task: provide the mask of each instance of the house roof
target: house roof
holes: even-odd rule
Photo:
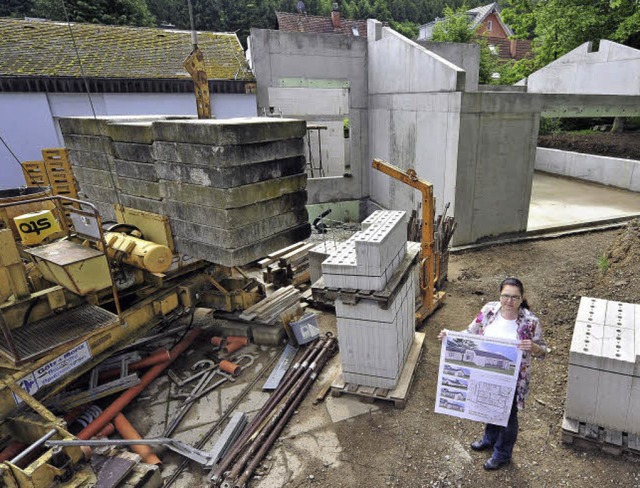
[[[495,12],[498,19],[505,32],[508,36],[512,36],[514,33],[511,28],[504,23],[500,15],[500,9],[496,1],[493,3],[467,10],[467,12],[472,19],[472,27],[478,27],[490,14]],[[419,27],[424,31],[427,38],[429,38],[432,34],[434,25],[445,20],[441,18],[437,18],[434,20]]]
[[[78,51],[76,55],[68,23],[0,18],[0,77],[61,77],[80,78],[81,74],[78,56],[81,61],[86,78],[112,79],[137,79],[191,80],[190,76],[183,66],[183,62],[192,50],[190,32],[186,31],[87,24],[71,24],[71,31]],[[204,55],[207,74],[210,80],[255,81],[249,68],[242,48],[236,35],[228,33],[198,32],[198,44]]]
[[[327,17],[283,12],[276,12],[278,22],[279,30],[293,32],[326,33],[333,33],[354,36],[353,28],[356,28],[359,36],[363,37],[367,37],[367,24],[366,20],[358,20],[340,19],[340,27],[334,28],[331,17]]]

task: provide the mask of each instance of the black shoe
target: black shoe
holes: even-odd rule
[[[510,460],[503,460],[501,461],[491,457],[484,463],[483,467],[484,469],[489,471],[493,470],[497,470],[504,466],[508,465],[510,462]]]
[[[488,449],[492,447],[490,444],[486,444],[481,440],[477,441],[475,441],[470,444],[471,449],[475,451],[483,451]]]

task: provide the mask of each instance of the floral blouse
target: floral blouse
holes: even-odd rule
[[[521,307],[516,318],[517,328],[517,333],[520,340],[530,339],[543,349],[546,354],[547,348],[542,336],[542,328],[539,320],[530,310]],[[523,409],[525,400],[528,394],[532,368],[532,353],[524,351],[523,352],[517,385],[517,403],[518,409]],[[488,325],[494,321],[501,307],[501,302],[490,302],[485,304],[480,312],[467,328],[467,333],[480,335],[484,335],[484,332]]]

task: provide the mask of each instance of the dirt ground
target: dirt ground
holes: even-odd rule
[[[405,410],[399,410],[387,403],[378,403],[380,413],[363,415],[333,425],[340,447],[339,462],[334,465],[309,459],[303,469],[297,471],[290,480],[283,480],[283,486],[360,487],[558,487],[640,487],[640,456],[625,454],[616,457],[597,451],[583,451],[564,445],[561,440],[561,426],[566,390],[568,355],[576,313],[581,296],[640,303],[640,220],[623,229],[498,246],[452,255],[450,259],[446,303],[425,323],[426,350],[416,371],[414,383]],[[486,473],[481,467],[488,454],[471,452],[468,444],[481,436],[482,424],[434,413],[439,346],[436,336],[440,328],[463,329],[486,301],[497,299],[499,282],[506,276],[516,276],[522,280],[532,309],[541,319],[546,340],[552,350],[545,360],[535,362],[530,395],[525,409],[520,415],[520,433],[511,465],[497,472]],[[299,413],[303,419],[307,409],[316,408],[306,401]],[[284,439],[282,447],[294,449],[293,442]]]
[[[635,132],[613,133],[606,132],[572,133],[562,133],[543,135],[539,137],[538,146],[590,154],[597,154],[612,157],[640,160],[640,132]]]

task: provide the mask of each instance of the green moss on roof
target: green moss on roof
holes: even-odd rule
[[[179,79],[191,79],[182,63],[192,50],[190,32],[149,28],[124,27],[89,24],[72,24],[71,28],[86,77],[104,78]],[[81,73],[68,25],[64,23],[44,21],[30,21],[0,18],[0,76],[21,76],[79,77]],[[254,81],[236,34],[205,32],[198,32],[198,45],[204,55],[208,77],[212,80],[235,80]]]

